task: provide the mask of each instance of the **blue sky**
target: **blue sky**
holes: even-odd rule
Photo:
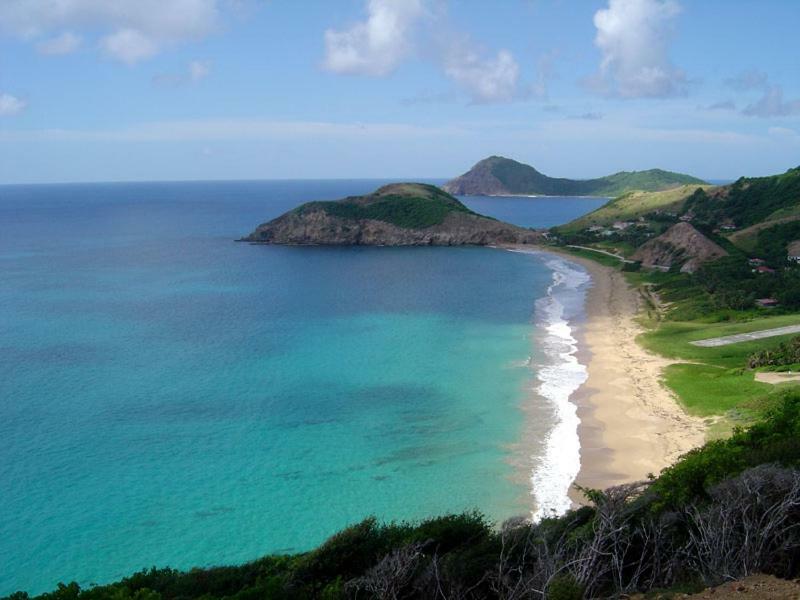
[[[800,163],[800,38],[796,33],[800,7],[796,0],[378,0],[1,0],[0,5],[0,182],[367,177],[450,177],[490,154],[514,157],[554,176],[591,177],[617,171],[659,167],[717,179],[781,172]]]

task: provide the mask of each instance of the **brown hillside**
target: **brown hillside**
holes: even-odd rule
[[[681,271],[691,273],[695,271],[704,263],[728,255],[725,250],[702,234],[688,222],[680,222],[669,229],[661,235],[647,242],[637,249],[631,259],[641,262],[643,266],[667,269],[677,264],[682,264]]]

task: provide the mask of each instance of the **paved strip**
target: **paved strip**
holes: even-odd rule
[[[589,251],[606,255],[617,259],[625,263],[634,263],[634,261],[627,259],[621,255],[598,249],[584,246],[576,245],[567,245],[567,247]]]
[[[793,325],[784,327],[764,330],[721,337],[701,340],[690,342],[693,345],[703,347],[715,347],[766,338],[796,333],[800,333],[800,325]]]

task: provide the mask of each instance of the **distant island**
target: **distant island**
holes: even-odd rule
[[[349,197],[336,201],[319,201],[306,203],[269,222],[260,225],[249,235],[239,240],[253,243],[295,245],[351,245],[396,246],[430,245],[439,246],[466,245],[529,244],[543,241],[541,233],[499,221],[473,212],[451,195],[432,185],[413,183],[399,183],[383,186],[371,194]]]
[[[469,171],[445,184],[442,189],[452,194],[461,195],[486,195],[491,196],[514,195],[587,196],[602,196],[615,197],[634,190],[652,191],[664,190],[689,184],[702,185],[707,183],[692,176],[656,169],[642,171],[620,172],[600,178],[581,180],[562,178],[553,178],[541,173],[529,165],[500,156],[491,156],[475,164]]]

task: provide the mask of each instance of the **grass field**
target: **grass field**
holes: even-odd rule
[[[745,360],[752,353],[765,348],[771,348],[796,336],[788,335],[709,348],[705,348],[692,345],[688,342],[699,340],[780,327],[800,324],[800,314],[765,317],[737,323],[706,323],[694,321],[686,322],[663,322],[656,328],[640,336],[639,341],[647,348],[666,357],[694,362],[700,362],[726,368],[735,368],[744,367]]]
[[[666,385],[676,393],[688,411],[698,416],[709,416],[721,414],[734,409],[749,411],[756,410],[764,399],[779,391],[777,386],[754,381],[754,372],[735,369],[725,369],[717,366],[698,364],[675,364],[667,367],[664,372]]]
[[[788,386],[797,385],[792,383],[773,385],[754,381],[754,371],[745,369],[747,358],[756,351],[773,347],[796,336],[790,335],[708,348],[693,346],[689,342],[697,340],[796,324],[800,324],[800,315],[782,315],[755,319],[751,321],[734,323],[662,322],[656,328],[641,335],[639,341],[647,348],[661,355],[686,362],[668,366],[664,372],[664,383],[674,391],[689,413],[699,416],[730,415],[731,411],[736,411],[738,417],[754,417]]]

